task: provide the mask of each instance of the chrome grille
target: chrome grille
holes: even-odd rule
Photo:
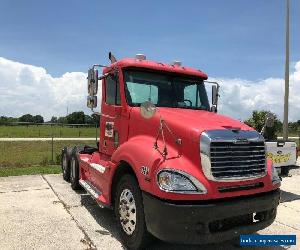
[[[222,179],[243,178],[261,176],[265,174],[266,168],[266,159],[264,141],[250,141],[246,144],[237,144],[234,142],[228,142],[212,141],[210,144],[210,150],[211,172],[212,176],[216,179]]]

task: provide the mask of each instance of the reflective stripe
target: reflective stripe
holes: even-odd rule
[[[89,158],[85,157],[80,159],[83,161],[86,162],[90,161],[89,160]]]
[[[101,173],[104,173],[106,168],[102,165],[94,163],[90,163],[90,166]]]

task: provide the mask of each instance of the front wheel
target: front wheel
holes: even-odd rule
[[[143,206],[142,197],[141,191],[135,178],[131,175],[124,175],[118,184],[115,197],[115,204],[114,209],[118,227],[123,244],[130,249],[141,249],[147,246],[151,240],[151,235],[148,233],[145,222]]]

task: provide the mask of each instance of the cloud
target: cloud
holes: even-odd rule
[[[53,77],[43,68],[16,62],[0,57],[0,115],[13,116],[17,117],[27,113],[36,114],[41,114],[48,120],[53,116],[65,116],[68,108],[70,113],[71,112],[79,110],[84,110],[87,114],[89,111],[86,107],[86,97],[87,93],[86,80],[87,74],[80,72],[68,72],[59,77]]]
[[[284,79],[278,78],[269,78],[257,81],[250,81],[243,79],[214,78],[213,80],[215,80],[219,82],[221,86],[220,95],[220,102],[219,111],[224,114],[243,120],[248,118],[254,109],[263,110],[269,110],[273,112],[281,119],[283,118],[284,94]],[[289,106],[289,121],[295,121],[300,120],[300,61],[296,63],[294,72],[290,76]]]
[[[86,98],[87,92],[86,81],[87,73],[79,72],[68,72],[59,77],[52,77],[44,68],[17,62],[0,57],[0,115],[13,116],[17,117],[27,113],[43,115],[46,119],[50,119],[52,115],[57,116],[65,116],[68,108],[70,112],[81,110],[90,113],[89,109],[86,108]],[[278,78],[269,78],[257,81],[250,81],[245,79],[225,78],[211,78],[209,79],[219,81],[221,85],[219,112],[223,114],[228,115],[235,118],[244,120],[250,116],[253,110],[258,109],[270,110],[275,113],[281,118],[283,117],[284,79]],[[300,61],[295,64],[295,68],[290,77],[290,102],[289,117],[291,121],[300,120]]]

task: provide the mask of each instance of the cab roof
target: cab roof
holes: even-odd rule
[[[118,61],[104,68],[103,72],[106,73],[110,71],[112,69],[116,67],[127,68],[141,68],[153,70],[162,71],[187,75],[198,77],[199,77],[206,80],[209,77],[205,73],[199,70],[190,67],[173,65],[164,63],[147,60],[143,60],[132,58],[126,58]]]

